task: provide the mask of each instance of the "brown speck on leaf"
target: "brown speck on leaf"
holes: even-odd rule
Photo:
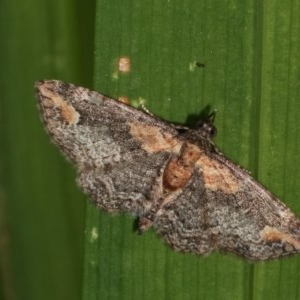
[[[120,57],[118,61],[118,70],[121,72],[125,72],[123,73],[130,72],[131,68],[130,58],[126,57]]]
[[[119,98],[118,96],[118,101],[119,101],[124,104],[129,105],[130,103],[129,98],[125,96],[120,96]]]

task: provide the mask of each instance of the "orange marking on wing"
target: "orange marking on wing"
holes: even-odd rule
[[[205,186],[209,189],[213,191],[219,190],[225,193],[229,194],[233,194],[240,190],[241,186],[240,182],[233,176],[227,167],[216,161],[207,156],[208,155],[203,154],[199,159],[196,164],[201,170],[203,175]]]
[[[263,230],[260,233],[263,240],[268,243],[279,242],[288,243],[292,245],[295,249],[300,250],[300,242],[298,241],[288,234],[280,231],[275,228],[269,226],[265,226]]]
[[[42,95],[42,96],[47,98],[51,101],[54,107],[59,107],[61,110],[61,115],[64,120],[69,124],[76,124],[79,120],[80,115],[79,114],[75,109],[74,107],[69,104],[61,97],[51,91],[45,86],[41,85],[40,87],[40,91]]]
[[[180,147],[180,143],[175,139],[174,139],[172,135],[168,133],[164,133],[158,128],[154,126],[144,124],[135,122],[129,123],[130,129],[130,134],[141,143],[141,147],[145,150],[150,153],[154,153],[159,152],[164,150],[168,150],[172,149],[176,152],[177,146]],[[176,149],[173,149],[175,147],[176,145]]]

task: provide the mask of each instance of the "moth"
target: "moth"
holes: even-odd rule
[[[90,90],[57,80],[45,80],[36,83],[36,91],[42,118],[46,128],[53,141],[76,167],[78,174],[77,183],[100,209],[112,213],[125,213],[137,216],[140,220],[138,225],[140,234],[153,226],[157,234],[176,251],[205,255],[215,251],[229,252],[250,260],[264,260],[286,256],[300,252],[300,222],[292,212],[277,198],[256,181],[243,169],[228,159],[217,149],[212,140],[216,130],[213,124],[214,114],[210,115],[208,119],[199,122],[197,127],[180,130],[173,124]]]

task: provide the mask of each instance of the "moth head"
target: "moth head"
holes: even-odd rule
[[[201,135],[210,139],[214,138],[216,136],[217,132],[217,130],[213,123],[214,123],[215,115],[216,115],[216,111],[213,111],[206,119],[198,121],[195,129],[201,133]]]

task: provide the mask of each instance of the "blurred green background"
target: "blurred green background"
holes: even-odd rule
[[[150,111],[172,121],[185,123],[194,118],[205,108],[218,109],[216,123],[218,128],[217,145],[229,157],[246,168],[300,216],[299,154],[300,144],[300,1],[242,0],[219,1],[195,0],[182,1],[168,0],[123,1],[43,0],[14,1],[0,0],[0,237],[0,299],[76,299],[273,299],[299,299],[300,263],[298,256],[276,261],[251,264],[233,256],[216,253],[208,257],[200,257],[178,254],[170,250],[150,231],[139,237],[133,230],[133,219],[125,216],[112,216],[97,211],[76,186],[74,170],[49,140],[40,122],[33,87],[35,80],[54,78],[93,88],[113,97],[126,96],[135,104],[143,100]],[[132,70],[127,74],[117,72],[117,61],[120,56],[130,57]],[[205,65],[197,68],[196,62]]]

